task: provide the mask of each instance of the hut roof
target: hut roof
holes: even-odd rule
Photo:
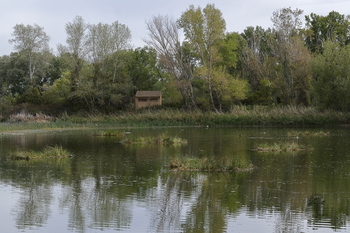
[[[134,96],[139,97],[160,97],[161,95],[161,91],[137,91],[136,95]]]

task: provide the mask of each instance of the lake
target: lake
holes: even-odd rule
[[[156,128],[131,128],[126,137],[155,136],[163,134],[179,137],[188,141],[187,144],[162,145],[156,144],[122,144],[119,137],[92,136],[99,130],[57,130],[25,131],[18,133],[0,134],[0,214],[1,232],[117,232],[318,232],[350,232],[350,128],[339,127],[327,128],[306,128],[212,127]],[[254,170],[242,172],[226,172],[172,171],[167,166],[172,158],[182,155],[219,159],[224,157],[253,164]],[[18,161],[8,160],[9,151],[17,149],[40,150],[47,145],[60,145],[72,153],[73,158]],[[264,143],[287,142],[296,141],[311,146],[313,150],[285,152],[259,152],[252,150],[257,144]],[[289,132],[319,132],[320,130],[330,133],[326,136],[310,135],[287,136]]]

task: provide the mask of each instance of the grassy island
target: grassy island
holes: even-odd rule
[[[114,130],[108,130],[104,131],[100,131],[96,133],[93,134],[93,136],[103,136],[114,137],[112,136],[117,137],[122,137],[126,134],[125,133],[124,131]]]
[[[259,151],[294,151],[305,150],[309,150],[313,149],[309,147],[304,145],[299,144],[298,142],[293,141],[291,142],[275,142],[271,144],[267,143],[259,144],[255,146],[254,150]]]
[[[125,139],[120,142],[127,144],[186,144],[187,142],[187,140],[179,138],[180,137],[174,137],[168,136],[164,134],[161,134],[161,135],[153,137],[149,136],[150,137],[137,137],[123,138]]]
[[[16,151],[12,151],[8,159],[15,160],[21,160],[40,159],[60,158],[66,158],[70,156],[70,152],[62,148],[62,146],[56,146],[50,147],[52,146],[47,146],[41,151],[26,151],[28,150],[17,149]]]
[[[319,131],[315,132],[309,131],[291,131],[293,132],[288,132],[287,135],[288,137],[305,136],[330,136],[330,133],[328,132]]]
[[[227,157],[220,159],[209,158],[205,157],[206,158],[200,158],[188,156],[179,156],[172,159],[168,167],[174,170],[185,171],[249,171],[254,168],[251,163],[241,162],[236,162],[231,158],[227,158]]]

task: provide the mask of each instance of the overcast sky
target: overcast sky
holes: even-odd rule
[[[282,0],[213,0],[209,2],[197,0],[188,1],[186,0],[175,0],[171,1],[163,0],[54,0],[0,0],[0,55],[9,55],[13,51],[13,46],[8,41],[11,37],[14,25],[19,24],[31,25],[36,24],[44,28],[45,32],[50,36],[50,47],[55,51],[58,43],[65,44],[66,37],[65,30],[65,24],[72,21],[76,15],[82,16],[87,23],[96,24],[100,22],[105,23],[110,23],[117,21],[128,26],[132,33],[132,42],[135,47],[141,47],[145,45],[141,39],[147,37],[147,33],[145,25],[145,21],[157,15],[169,15],[176,19],[191,5],[205,7],[207,3],[214,3],[217,8],[221,10],[226,21],[228,32],[242,32],[247,26],[260,26],[267,28],[273,26],[270,20],[273,11],[286,7],[298,8],[304,11],[304,15],[315,13],[319,15],[326,15],[333,10],[345,15],[350,14],[350,0],[296,0],[292,1]]]

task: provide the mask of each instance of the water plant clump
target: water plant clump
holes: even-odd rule
[[[300,144],[297,142],[294,141],[290,142],[277,142],[271,143],[273,144],[267,143],[257,144],[254,149],[254,150],[259,151],[290,151],[307,150],[311,150],[312,148],[308,146]]]
[[[250,163],[246,162],[242,162],[238,160],[234,160],[233,158],[226,157],[219,159],[215,158],[211,158],[203,157],[205,158],[200,158],[189,156],[177,156],[170,161],[168,167],[174,170],[187,171],[250,171],[255,167]]]
[[[107,136],[111,137],[114,136],[118,137],[122,137],[126,134],[125,133],[124,131],[116,130],[107,130],[103,131],[100,131],[96,133],[93,134],[93,136]]]
[[[152,144],[150,143],[157,144],[186,144],[187,142],[187,140],[177,137],[172,137],[165,134],[162,134],[154,137],[150,136],[146,137],[134,137],[126,138],[120,142],[127,144]]]
[[[20,149],[18,149],[14,151],[12,151],[8,157],[8,159],[15,160],[22,160],[39,159],[60,158],[66,158],[70,156],[72,154],[67,150],[62,148],[62,146],[47,146],[41,151],[31,151]]]
[[[287,135],[288,137],[305,136],[330,136],[330,133],[329,132],[317,131],[290,131],[292,132],[288,132]]]

